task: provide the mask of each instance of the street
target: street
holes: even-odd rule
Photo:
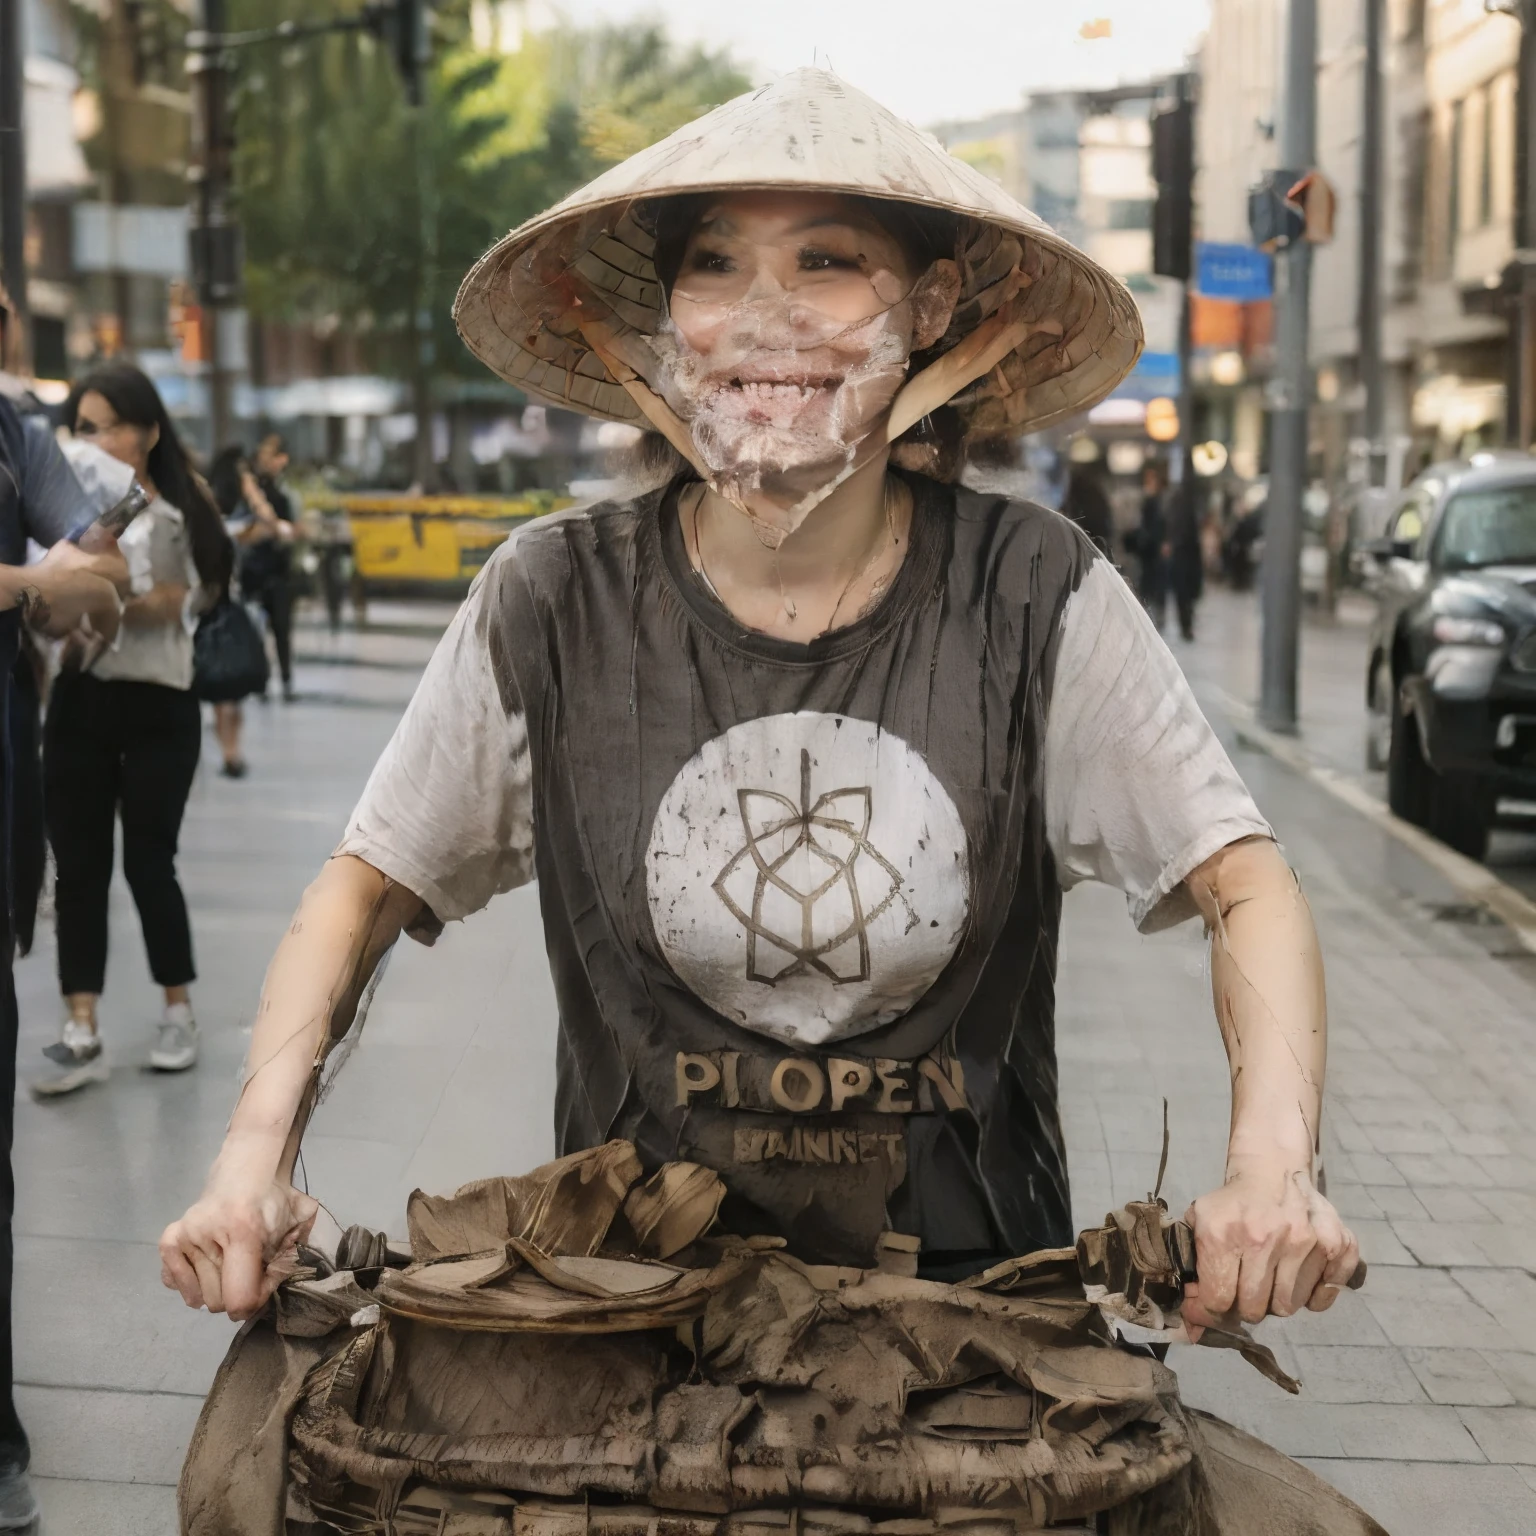
[[[1240,766],[1301,875],[1325,939],[1333,1030],[1325,1136],[1329,1192],[1355,1226],[1372,1271],[1364,1293],[1344,1295],[1332,1312],[1262,1328],[1305,1389],[1293,1400],[1225,1351],[1175,1351],[1187,1396],[1301,1458],[1365,1505],[1395,1536],[1512,1535],[1536,1529],[1536,965],[1497,925],[1443,920],[1462,909],[1441,876],[1360,816],[1270,758],[1236,748]],[[155,1238],[196,1194],[229,1112],[265,963],[302,889],[336,840],[353,800],[410,692],[448,609],[378,604],[364,633],[300,629],[299,703],[246,706],[251,777],[235,784],[216,776],[211,738],[184,828],[182,860],[202,974],[193,994],[206,1043],[196,1072],[169,1078],[142,1071],[155,1007],[127,890],[115,887],[104,1030],[115,1062],[111,1082],[57,1103],[18,1102],[17,1401],[31,1433],[47,1532],[166,1536],[174,1530],[174,1483],[199,1404],[232,1332],[225,1319],[190,1313],[159,1282]],[[400,944],[358,1047],[314,1121],[303,1152],[308,1185],[335,1219],[401,1230],[407,1193],[525,1169],[550,1156],[555,1014],[532,888],[447,931],[434,950]],[[1176,1209],[1222,1175],[1228,1076],[1206,991],[1204,945],[1194,924],[1151,940],[1137,937],[1115,892],[1082,887],[1067,900],[1059,991],[1064,1111],[1078,1224],[1148,1190],[1156,1176],[1165,1095],[1173,1140],[1166,1191]],[[1251,600],[1215,594],[1198,644],[1180,650],[1220,730],[1231,736],[1213,701]],[[24,1079],[57,1026],[51,932],[19,966]],[[1307,681],[1325,672],[1309,633]]]

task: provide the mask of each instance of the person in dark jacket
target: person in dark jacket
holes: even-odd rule
[[[1112,511],[1101,472],[1096,464],[1073,464],[1061,510],[1068,517],[1078,525],[1101,553],[1110,556],[1113,537],[1113,522]]]
[[[1168,584],[1174,597],[1181,637],[1187,641],[1193,640],[1195,606],[1203,591],[1203,566],[1200,542],[1199,488],[1191,475],[1186,474],[1182,484],[1174,488],[1168,499],[1164,552],[1167,566]]]
[[[118,553],[87,555],[66,537],[100,512],[74,476],[44,419],[22,417],[8,400],[0,396],[0,809],[0,1063],[0,1530],[26,1530],[38,1517],[38,1506],[28,1478],[29,1446],[13,1402],[11,1324],[13,1180],[10,1158],[14,1117],[18,1017],[12,965],[20,929],[30,922],[28,894],[29,833],[38,823],[35,703],[24,695],[29,681],[22,651],[23,622],[52,635],[67,634],[88,618],[94,636],[109,641],[117,630],[121,609],[118,586],[127,587],[127,567]],[[39,564],[25,565],[28,538],[51,547]],[[35,872],[35,843],[30,850]]]
[[[256,483],[274,517],[268,519],[275,536],[266,536],[243,546],[238,574],[245,598],[259,604],[265,613],[276,651],[284,699],[290,701],[295,697],[292,676],[292,544],[294,533],[291,500],[279,481],[290,460],[283,437],[272,431],[261,438],[251,463]]]
[[[1166,527],[1164,506],[1166,479],[1162,463],[1153,459],[1143,470],[1143,492],[1138,529],[1132,537],[1138,560],[1137,593],[1154,623],[1161,629],[1165,618],[1167,593]]]

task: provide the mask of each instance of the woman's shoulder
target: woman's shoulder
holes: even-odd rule
[[[961,564],[992,571],[998,590],[1029,592],[1057,589],[1068,593],[1076,587],[1099,553],[1074,520],[1037,502],[991,491],[956,488],[954,558]]]
[[[576,568],[604,564],[629,550],[639,529],[663,493],[658,491],[628,497],[620,496],[579,504],[534,518],[516,528],[488,559],[477,583],[500,583],[513,578],[536,593],[561,592]]]

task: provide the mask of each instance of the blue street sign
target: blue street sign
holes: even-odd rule
[[[1197,247],[1196,291],[1204,297],[1245,302],[1266,300],[1272,297],[1271,259],[1265,252],[1246,245],[1200,241]]]
[[[1177,353],[1143,352],[1132,372],[1114,392],[1114,398],[1144,401],[1162,397],[1178,397],[1180,378],[1179,359]]]

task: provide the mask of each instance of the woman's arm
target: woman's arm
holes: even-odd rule
[[[269,966],[247,1058],[244,1088],[201,1197],[161,1238],[162,1279],[190,1305],[245,1318],[262,1309],[278,1281],[267,1268],[278,1255],[308,1234],[318,1208],[315,1201],[292,1186],[291,1175],[304,1125],[312,1108],[322,1061],[351,1025],[363,992],[385,953],[422,907],[420,899],[360,858],[341,856],[330,859],[307,891]]]
[[[123,606],[123,623],[130,628],[147,628],[176,622],[180,620],[189,590],[187,584],[175,582],[158,582],[145,593],[129,599]]]
[[[1205,920],[1211,942],[1213,999],[1232,1073],[1232,1109],[1225,1183],[1190,1208],[1197,1242],[1198,1298],[1184,1308],[1188,1324],[1217,1323],[1235,1311],[1246,1321],[1330,1306],[1358,1264],[1358,1244],[1315,1184],[1327,1045],[1323,965],[1310,910],[1294,875],[1272,840],[1255,837],[1231,844],[1194,871],[1186,882]]]

